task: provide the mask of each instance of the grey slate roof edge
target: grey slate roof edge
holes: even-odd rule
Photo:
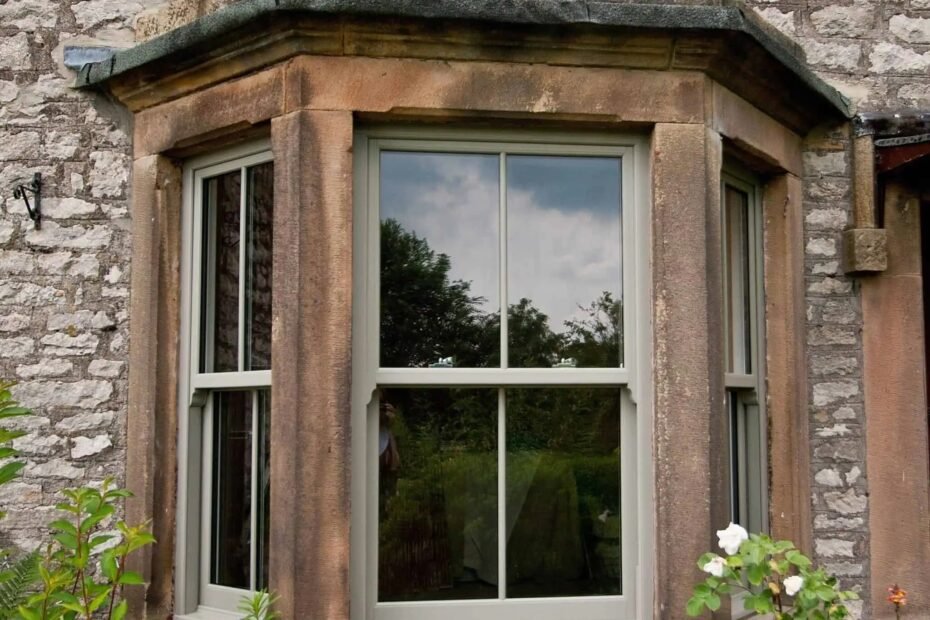
[[[530,25],[587,25],[682,30],[718,30],[742,32],[754,40],[846,118],[853,116],[849,101],[810,70],[798,45],[754,16],[750,10],[732,2],[729,6],[705,6],[625,4],[592,0],[248,0],[233,4],[132,48],[118,51],[108,60],[85,65],[78,73],[76,85],[80,89],[101,85],[114,77],[245,26],[254,20],[277,13],[304,12],[324,14],[469,20]]]

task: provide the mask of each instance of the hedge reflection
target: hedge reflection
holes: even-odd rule
[[[395,408],[389,420],[382,416],[379,510],[379,599],[386,600],[496,598],[498,580],[498,391],[494,389],[392,389],[381,396]],[[619,390],[586,388],[540,389],[506,389],[506,533],[508,597],[619,594]],[[384,220],[381,231],[381,366],[425,367],[443,357],[454,357],[456,367],[497,367],[500,362],[500,315],[483,309],[484,299],[472,294],[470,282],[450,279],[451,260],[393,220]],[[615,366],[622,343],[622,304],[606,292],[583,309],[582,318],[568,321],[560,334],[551,329],[548,317],[527,298],[508,306],[509,362],[512,367],[550,367],[565,358],[575,358],[579,367]],[[397,459],[383,458],[395,450]]]

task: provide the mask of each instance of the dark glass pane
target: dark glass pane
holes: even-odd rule
[[[490,389],[393,389],[382,395],[379,440],[379,551],[378,588],[380,601],[398,601],[496,598],[498,566],[497,431],[498,391]]]
[[[273,164],[269,162],[248,169],[247,227],[246,312],[245,326],[248,331],[246,342],[246,369],[251,370],[267,370],[271,368],[272,280],[273,238],[273,187],[274,181]]]
[[[749,199],[747,194],[731,186],[726,186],[725,194],[726,278],[727,278],[728,372],[752,374],[751,268],[749,217]]]
[[[246,589],[250,588],[250,578],[252,442],[252,393],[244,391],[216,392],[213,397],[213,514],[211,568],[211,583],[226,586]]]
[[[499,157],[495,155],[382,152],[380,174],[381,262],[380,286],[381,310],[381,341],[380,358],[382,367],[425,367],[441,363],[458,367],[499,367],[500,348],[499,323],[500,300],[499,287]]]
[[[202,332],[204,341],[201,350],[201,372],[238,371],[239,327],[238,323],[239,301],[240,201],[241,175],[238,170],[204,181],[203,230],[204,234],[202,264]]]
[[[522,368],[564,366],[593,367],[618,367],[621,363],[622,339],[621,254],[621,162],[619,158],[585,157],[526,156],[507,156],[508,266],[508,328],[509,366]]]
[[[258,457],[259,469],[258,526],[257,530],[259,534],[256,573],[256,589],[267,589],[269,581],[270,504],[270,430],[271,396],[270,390],[262,390],[258,392],[259,429]]]
[[[507,389],[506,396],[507,445],[506,481],[507,523],[507,598],[609,595],[621,594],[620,501],[620,390],[612,388],[566,389]]]

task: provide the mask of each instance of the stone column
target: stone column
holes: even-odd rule
[[[770,529],[774,538],[791,540],[808,554],[812,549],[809,428],[807,412],[807,383],[805,337],[804,249],[802,191],[800,178],[784,173],[768,182],[763,190],[765,310],[765,341],[767,393],[766,411],[769,422],[770,496]]]
[[[133,241],[130,310],[131,322],[130,329],[126,486],[136,494],[126,503],[126,520],[133,525],[152,519],[152,530],[159,543],[132,556],[130,569],[141,573],[149,584],[145,590],[127,588],[126,596],[132,606],[132,617],[164,618],[172,614],[173,573],[175,541],[177,470],[177,407],[180,286],[181,177],[179,168],[169,159],[158,154],[137,159],[133,166],[132,207],[132,229]]]
[[[866,440],[869,488],[869,545],[871,556],[871,593],[874,618],[894,618],[893,606],[884,602],[888,587],[896,583],[909,592],[905,617],[930,618],[930,595],[925,587],[930,570],[930,502],[925,351],[922,279],[921,252],[921,201],[899,184],[891,183],[885,188],[885,227],[888,237],[888,269],[880,275],[862,279],[863,351],[864,390],[866,409]],[[849,551],[851,558],[862,554],[865,541],[839,536],[823,543],[841,552]],[[850,515],[849,521],[860,518]]]
[[[275,159],[274,284],[272,351],[271,498],[270,585],[281,597],[278,608],[285,618],[344,619],[349,615],[349,584],[350,482],[349,477],[352,284],[352,199],[351,194],[353,125],[351,112],[297,111],[272,120],[272,147]]]
[[[653,134],[653,242],[655,427],[656,603],[655,618],[685,618],[685,605],[699,576],[695,563],[700,554],[711,549],[713,531],[727,511],[726,494],[720,491],[726,488],[725,445],[718,445],[724,426],[721,314],[719,181],[721,158],[720,137],[706,131],[703,124],[658,124]]]

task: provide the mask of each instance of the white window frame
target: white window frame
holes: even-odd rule
[[[729,400],[726,414],[730,423],[730,438],[735,437],[736,450],[730,450],[730,471],[739,471],[739,479],[731,481],[731,488],[738,489],[739,506],[733,506],[733,515],[744,515],[744,519],[755,523],[742,523],[746,528],[769,530],[767,426],[765,383],[764,276],[763,219],[760,182],[756,177],[736,164],[728,163],[721,177],[721,210],[724,234],[727,228],[726,189],[730,187],[745,194],[747,198],[749,264],[749,336],[749,360],[745,358],[745,343],[739,343],[735,348],[734,370],[739,362],[748,361],[751,365],[750,372],[725,372],[725,387],[729,394],[736,394],[737,424],[733,426]],[[742,278],[723,278],[725,318],[724,325],[729,326],[728,316],[739,317],[737,330],[744,329],[740,300],[744,295]],[[728,236],[723,234],[724,275],[727,269]],[[729,329],[724,329],[725,351],[729,351],[731,335]],[[754,511],[748,502],[752,494],[760,506]],[[729,290],[728,281],[738,282],[733,291]],[[750,432],[754,441],[748,441]],[[748,423],[752,417],[756,423]]]
[[[209,584],[212,468],[213,392],[221,390],[270,389],[272,379],[271,370],[206,373],[200,373],[200,331],[202,259],[203,181],[208,178],[237,170],[242,172],[240,208],[244,208],[247,193],[246,168],[273,161],[269,140],[260,140],[185,161],[182,180],[182,217],[180,361],[178,403],[178,493],[175,592],[175,619],[225,620],[242,617],[236,611],[241,599],[251,591]],[[245,327],[244,322],[244,304],[245,234],[246,217],[240,221],[239,368],[243,367]],[[253,473],[258,452],[256,392],[253,396]],[[257,519],[252,518],[252,555],[255,556]],[[257,476],[253,476],[253,502],[257,501]]]
[[[395,127],[357,130],[354,145],[354,259],[352,439],[352,464],[351,615],[354,620],[404,620],[498,618],[513,620],[553,620],[574,617],[586,620],[612,620],[651,617],[653,535],[651,337],[650,225],[647,139],[636,135],[602,135],[512,131],[482,131]],[[554,385],[614,386],[622,388],[621,436],[622,594],[617,596],[398,603],[377,603],[377,510],[378,460],[365,456],[378,454],[378,387],[451,386],[483,386],[501,389],[511,385],[544,387]],[[506,337],[502,328],[502,368],[379,368],[380,324],[380,233],[378,161],[381,150],[453,153],[492,153],[501,156],[501,202],[506,205],[506,180],[503,162],[508,153],[622,157],[622,234],[625,368],[524,369],[506,367]],[[504,419],[498,415],[498,485],[504,485]],[[506,274],[506,207],[502,210],[500,230],[501,273]],[[507,303],[506,276],[501,283],[501,308]],[[504,505],[499,507],[499,524],[504,518]],[[500,536],[499,545],[505,549],[506,539]],[[499,562],[505,563],[505,554],[499,553]]]

